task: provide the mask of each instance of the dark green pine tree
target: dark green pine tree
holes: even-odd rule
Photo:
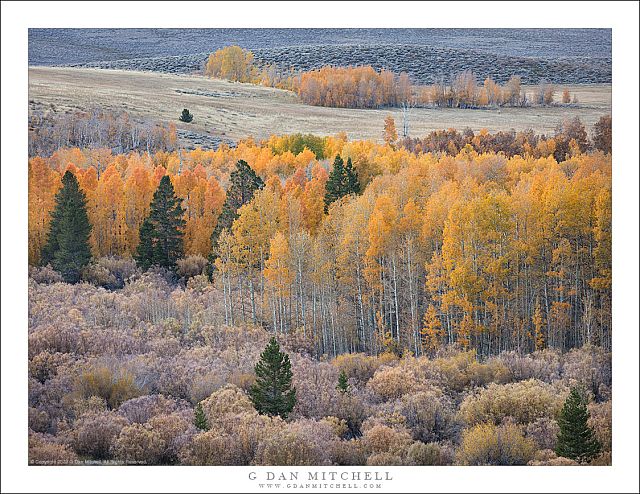
[[[272,416],[279,415],[285,419],[295,406],[296,400],[296,390],[292,385],[292,376],[291,365],[288,355],[281,351],[276,340],[273,336],[262,353],[258,362],[255,367],[256,379],[249,392],[251,400],[259,413]]]
[[[348,392],[349,388],[347,376],[345,372],[341,371],[338,379],[338,383],[336,387],[340,392],[344,393]]]
[[[360,194],[361,188],[358,177],[357,172],[353,167],[352,163],[351,158],[348,158],[345,168],[346,177],[347,181],[347,186],[348,194]]]
[[[140,226],[139,233],[139,243],[136,250],[135,260],[136,260],[138,267],[146,271],[151,267],[154,261],[153,230],[153,226],[149,217],[147,217]]]
[[[582,392],[575,388],[572,388],[569,395],[564,404],[558,419],[560,430],[557,441],[556,455],[576,460],[580,462],[586,462],[596,457],[601,451],[601,445],[595,436],[593,431],[588,425],[589,413],[587,407],[587,401]]]
[[[174,189],[169,176],[165,175],[161,180],[155,192],[151,203],[149,216],[144,220],[140,228],[140,242],[136,254],[136,260],[143,269],[147,269],[152,265],[160,266],[171,270],[175,269],[177,260],[183,257],[183,229],[186,223],[183,218],[184,210],[180,204],[180,200],[176,197]]]
[[[69,283],[79,282],[82,270],[91,261],[91,253],[88,241],[92,227],[87,216],[85,194],[80,190],[78,182],[74,174],[67,170],[62,179],[62,187],[55,196],[55,203],[46,244],[43,249],[42,256],[42,265],[51,264],[54,269],[59,272],[65,281]]]
[[[264,187],[264,182],[244,160],[239,160],[236,165],[236,169],[231,173],[230,180],[230,185],[226,193],[226,198],[216,225],[211,237],[213,249],[213,257],[215,257],[217,248],[217,243],[220,233],[225,229],[230,229],[233,222],[238,216],[237,212],[239,208],[250,201],[253,197],[254,193]]]
[[[325,206],[324,209],[326,214],[330,205],[337,200],[349,194],[359,194],[361,189],[356,170],[353,167],[351,159],[348,158],[346,166],[340,155],[337,155],[334,161],[333,167],[326,184],[326,191],[324,199]]]
[[[198,403],[195,409],[194,418],[194,426],[200,430],[206,431],[210,429],[206,416],[202,407],[201,403]]]
[[[184,108],[179,118],[180,121],[188,123],[192,121],[193,120],[193,116],[188,109]]]
[[[326,214],[330,205],[335,201],[344,195],[344,178],[345,176],[344,163],[339,154],[334,160],[333,168],[329,175],[326,185],[326,190],[324,200],[325,206],[324,208]]]

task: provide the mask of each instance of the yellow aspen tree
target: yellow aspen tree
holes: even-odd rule
[[[274,331],[287,332],[290,328],[289,319],[290,315],[287,307],[287,303],[291,292],[291,287],[294,277],[293,273],[290,267],[290,252],[288,240],[282,232],[278,231],[271,240],[269,250],[269,257],[265,264],[264,276],[271,292]]]
[[[127,227],[125,216],[124,186],[120,174],[115,166],[110,165],[100,177],[95,193],[88,209],[89,220],[93,226],[90,239],[91,244],[94,254],[99,256],[114,255],[123,255],[130,254],[127,241]]]
[[[392,115],[388,115],[384,121],[384,125],[383,138],[385,143],[390,146],[394,146],[398,138],[397,129],[396,131],[395,121]]]
[[[150,205],[153,195],[155,189],[152,188],[151,179],[148,169],[142,166],[136,166],[131,172],[124,186],[125,208],[125,219],[127,227],[127,240],[129,252],[135,252],[139,241],[139,230],[142,223],[149,213]]]
[[[532,317],[532,321],[534,328],[534,336],[535,350],[538,351],[544,349],[546,340],[544,332],[544,318],[539,304],[537,304]]]
[[[45,160],[39,157],[29,159],[28,166],[28,255],[30,264],[37,264],[40,259],[40,253],[46,242],[51,218],[50,214],[55,205],[55,196],[61,185],[61,179],[59,173],[49,167]]]
[[[442,344],[442,339],[444,335],[441,321],[433,304],[429,306],[423,317],[423,325],[421,331],[422,343],[426,351],[432,352],[438,349]]]

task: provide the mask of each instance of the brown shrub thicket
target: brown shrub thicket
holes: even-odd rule
[[[78,457],[70,447],[55,440],[55,438],[44,434],[30,433],[28,443],[28,456],[30,465],[39,465],[60,466],[77,464],[79,460]]]
[[[570,385],[581,385],[596,398],[589,406],[590,424],[606,452],[592,464],[608,464],[611,460],[611,379],[610,354],[598,347],[588,346],[563,353],[553,348],[525,355],[509,351],[484,360],[458,346],[445,346],[430,356],[344,354],[335,359],[310,357],[304,345],[282,338],[292,363],[299,403],[287,421],[257,414],[247,394],[259,355],[270,335],[266,329],[252,325],[227,326],[218,324],[210,317],[211,293],[172,285],[160,273],[128,277],[123,289],[109,291],[86,283],[75,285],[30,282],[29,375],[29,459],[34,464],[72,464],[78,461],[114,461],[128,464],[243,465],[328,465],[573,464],[553,454],[558,428],[555,418]],[[201,403],[211,429],[199,431],[194,424],[194,407]],[[341,370],[347,374],[349,387],[345,393],[336,389]]]
[[[114,455],[116,459],[121,461],[126,464],[134,464],[151,465],[159,463],[163,456],[166,446],[165,442],[158,433],[145,427],[140,424],[132,424],[123,428],[113,446]]]
[[[462,441],[456,455],[456,461],[462,465],[526,465],[533,457],[536,449],[533,441],[525,437],[520,427],[511,423],[498,426],[490,423],[480,423],[464,431],[462,435]]]
[[[459,413],[460,418],[468,425],[488,422],[499,424],[507,417],[513,418],[518,424],[527,424],[543,417],[555,418],[559,412],[569,391],[567,390],[531,379],[530,380],[502,385],[492,383],[477,392],[466,397],[460,406]]]

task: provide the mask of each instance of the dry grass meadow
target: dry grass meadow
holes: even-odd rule
[[[79,68],[31,67],[29,71],[29,95],[30,107],[55,105],[56,111],[83,110],[95,107],[107,110],[125,110],[135,117],[167,122],[172,121],[180,128],[194,132],[236,140],[250,136],[260,140],[273,134],[306,133],[329,136],[345,130],[350,139],[372,139],[381,142],[384,117],[390,113],[395,117],[397,128],[401,127],[402,117],[399,109],[364,110],[315,107],[302,104],[292,92],[189,75],[173,75],[158,73]],[[530,128],[539,133],[552,133],[557,124],[565,118],[579,116],[589,129],[603,115],[611,111],[611,84],[558,87],[557,100],[565,87],[579,99],[579,105],[566,107],[505,108],[498,110],[427,109],[412,109],[410,117],[410,135],[421,136],[432,130],[447,128],[463,129],[469,127],[475,131],[485,128],[492,132],[511,129],[522,130]],[[182,108],[188,108],[196,118],[188,125],[177,120]]]

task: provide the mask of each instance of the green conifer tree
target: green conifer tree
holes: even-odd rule
[[[357,172],[353,167],[352,163],[351,158],[348,158],[347,163],[345,167],[345,171],[347,180],[347,194],[360,194],[361,188],[358,177]]]
[[[194,416],[194,425],[200,430],[206,431],[210,429],[208,422],[201,403],[198,403],[195,409]]]
[[[296,390],[292,385],[292,376],[291,365],[288,355],[281,351],[276,340],[273,336],[262,353],[258,362],[255,367],[256,381],[252,386],[249,393],[254,406],[259,413],[273,416],[277,415],[286,418],[296,404]]]
[[[345,372],[341,371],[338,379],[338,383],[336,387],[340,392],[344,393],[348,392],[349,388],[347,376]]]
[[[80,190],[78,182],[74,174],[67,170],[62,179],[62,187],[55,196],[55,208],[53,209],[47,241],[42,251],[42,264],[45,265],[50,263],[55,270],[59,272],[65,281],[69,283],[79,282],[83,268],[91,261],[91,253],[89,245],[89,238],[92,227],[89,221],[86,209],[86,198],[84,193]]]
[[[184,108],[179,118],[180,121],[187,123],[189,123],[193,120],[193,116],[188,109]]]
[[[149,269],[153,263],[154,259],[153,232],[153,226],[149,217],[147,217],[140,226],[139,233],[139,242],[137,247],[135,256],[134,256],[138,266],[145,271]]]
[[[212,234],[211,239],[213,250],[213,259],[216,256],[217,244],[220,233],[225,229],[230,229],[234,221],[238,216],[237,212],[239,208],[250,201],[253,197],[254,193],[264,187],[264,182],[244,160],[239,160],[236,165],[236,169],[231,173],[230,180],[230,185],[227,191],[225,200],[215,228]]]
[[[596,438],[593,431],[588,425],[589,413],[587,407],[587,402],[584,393],[573,387],[564,404],[558,419],[559,431],[556,449],[556,455],[572,459],[581,462],[586,462],[596,457],[601,451],[601,446],[599,442]]]
[[[136,259],[141,267],[145,269],[152,265],[160,266],[171,270],[175,269],[177,260],[183,257],[183,229],[186,223],[183,218],[184,210],[181,206],[179,198],[177,198],[169,176],[165,175],[161,180],[159,185],[155,192],[151,203],[149,216],[144,220],[140,228],[140,242],[136,254]]]
[[[326,182],[326,190],[324,199],[325,207],[325,213],[327,212],[330,205],[335,201],[344,195],[344,177],[345,179],[344,163],[340,155],[337,155],[334,161],[333,167]]]
[[[325,207],[325,213],[327,212],[330,205],[337,200],[349,194],[360,194],[361,188],[357,173],[352,164],[351,158],[347,158],[346,167],[343,160],[338,154],[334,161],[333,167],[326,184],[326,191],[324,199]]]

